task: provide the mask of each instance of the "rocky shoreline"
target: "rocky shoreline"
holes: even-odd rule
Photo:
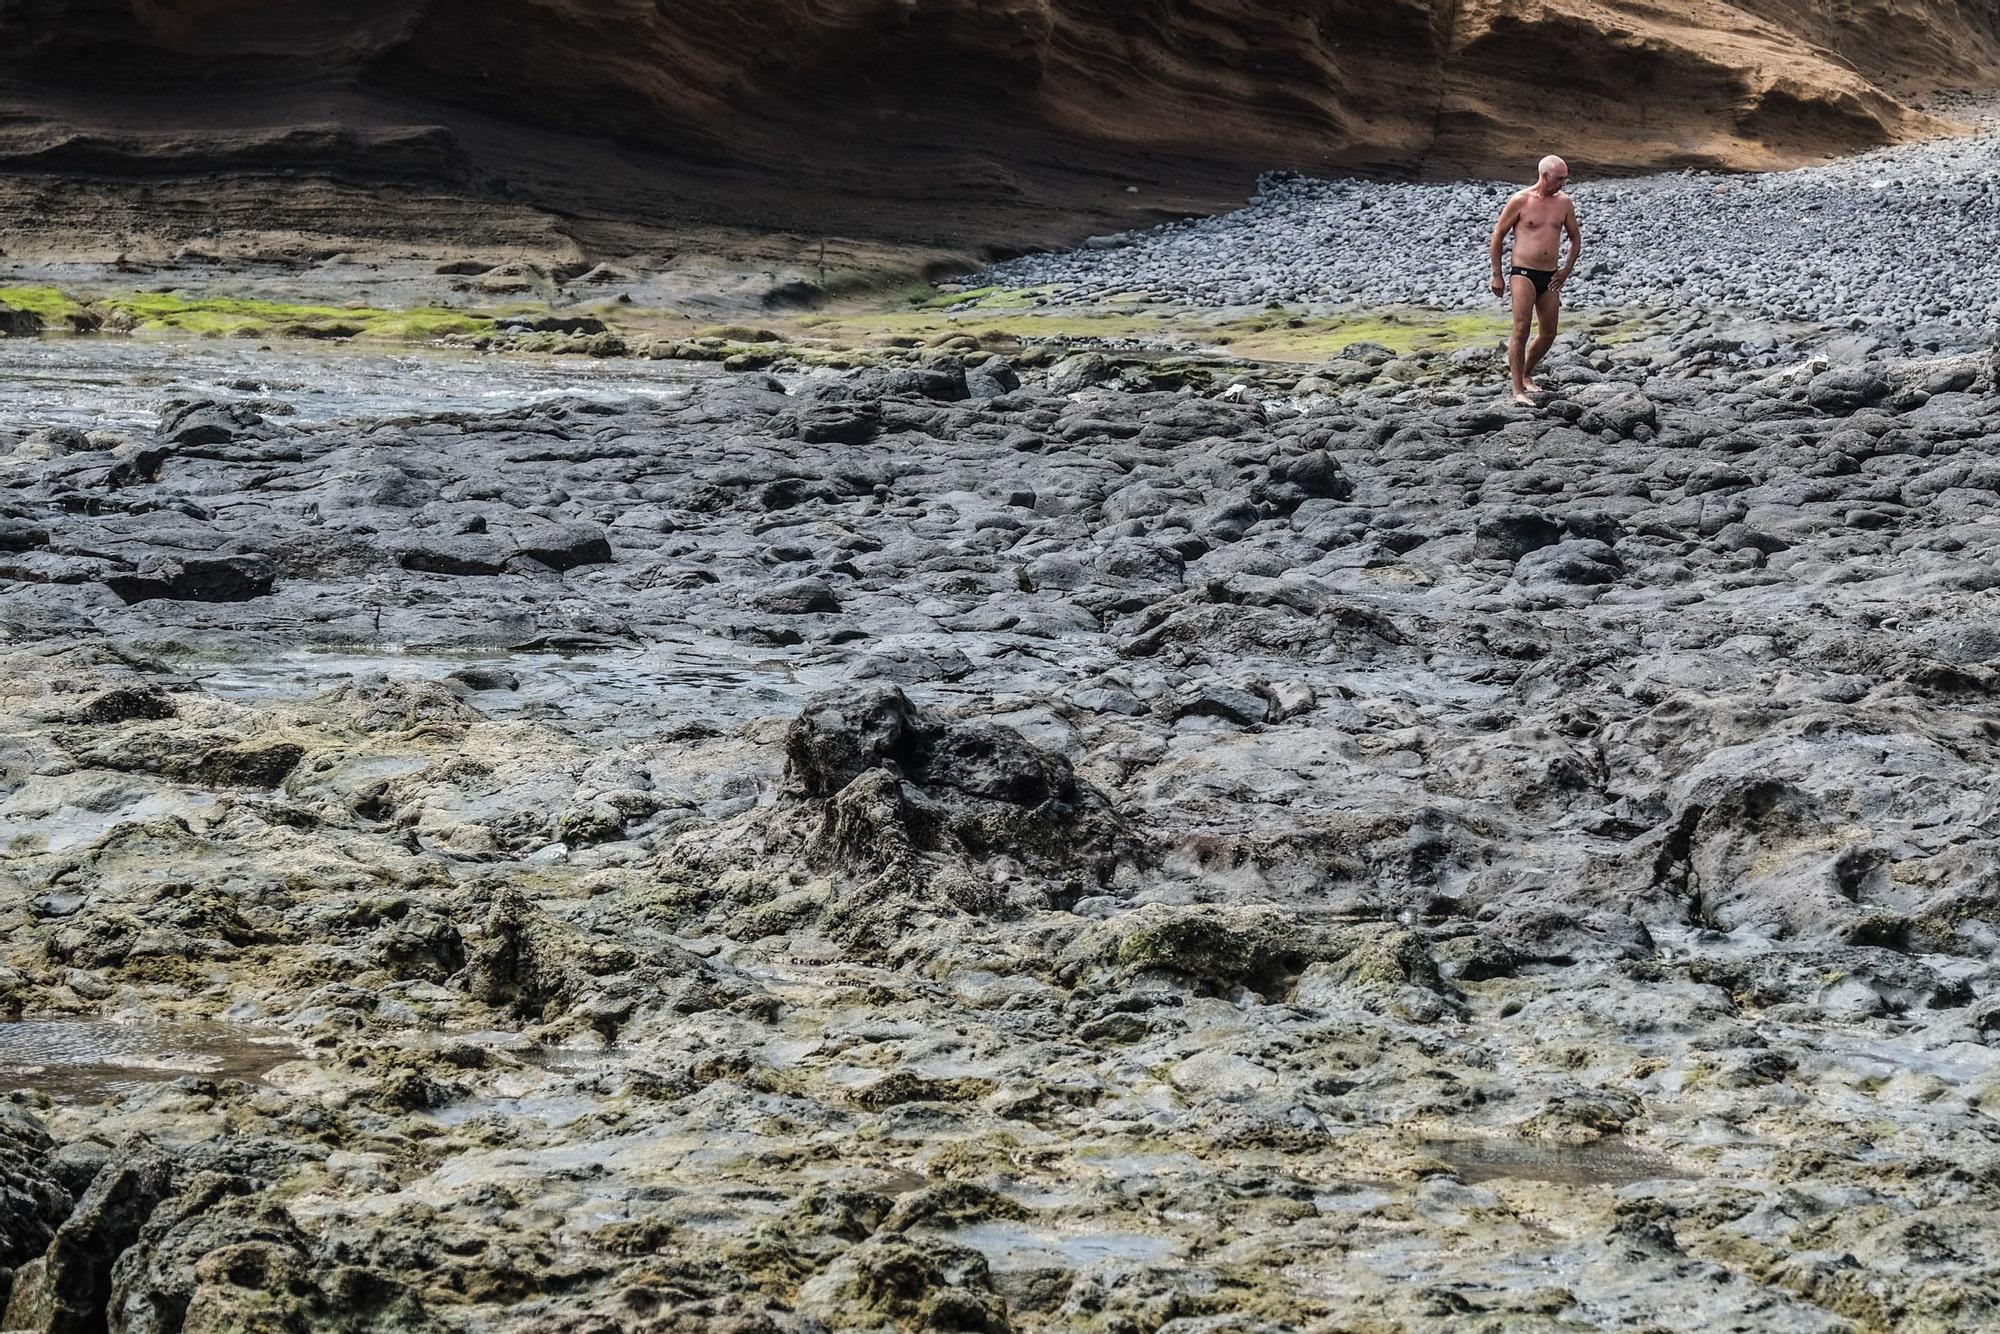
[[[1688,171],[1627,179],[1578,177],[1571,188],[1586,232],[1586,254],[1565,295],[1570,306],[1730,314],[1736,318],[1861,329],[1935,351],[1991,340],[2000,321],[1993,294],[2000,289],[2000,108],[1989,99],[1963,98],[1942,104],[1974,133],[1896,146],[1791,171],[1738,175]],[[1075,253],[1025,255],[965,281],[1049,290],[1042,301],[1058,306],[1122,295],[1197,305],[1412,303],[1446,309],[1491,307],[1485,239],[1515,183],[1469,181],[1398,185],[1284,175],[1266,177],[1248,207],[1219,217],[1182,220],[1094,241]],[[1531,175],[1538,147],[1522,158],[1522,177]]]
[[[2000,426],[1991,353],[1936,354],[1870,333],[1817,338],[1693,319],[1567,338],[1539,412],[1499,402],[1493,349],[1407,355],[1358,344],[1283,393],[1101,352],[1036,367],[945,349],[849,372],[713,374],[673,392],[338,416],[290,411],[283,388],[171,402],[149,427],[0,422],[0,997],[2,1240],[6,1329],[850,1330],[1973,1329],[1997,1322],[1994,1000]]]

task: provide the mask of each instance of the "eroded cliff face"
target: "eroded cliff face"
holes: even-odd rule
[[[1519,176],[1542,151],[1563,150],[1585,171],[1688,165],[1768,167],[1939,130],[1908,99],[1937,86],[1988,85],[2000,77],[1993,0],[1670,0],[777,0],[757,5],[638,0],[331,0],[305,7],[273,0],[0,0],[0,160],[20,172],[152,183],[163,215],[189,212],[175,183],[218,174],[240,183],[268,217],[314,207],[307,180],[334,190],[302,224],[407,232],[473,211],[562,217],[571,232],[713,224],[976,248],[1038,245],[1092,228],[1237,201],[1261,169]],[[355,217],[351,192],[379,187],[388,203]]]

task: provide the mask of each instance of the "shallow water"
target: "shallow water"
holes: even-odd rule
[[[1688,1175],[1664,1158],[1608,1139],[1580,1145],[1507,1137],[1430,1140],[1421,1147],[1431,1156],[1452,1165],[1460,1181],[1468,1185],[1505,1179],[1575,1186],[1621,1186],[1643,1181],[1683,1178]]]
[[[28,1089],[62,1101],[86,1102],[114,1098],[146,1086],[186,1076],[257,1081],[273,1067],[296,1056],[296,1048],[286,1040],[246,1033],[241,1027],[219,1024],[174,1024],[63,1018],[0,1022],[0,1090]]]
[[[302,650],[188,670],[210,694],[247,701],[304,700],[361,677],[380,676],[403,681],[441,681],[466,668],[498,669],[513,673],[517,685],[474,690],[467,698],[488,718],[585,723],[596,738],[631,731],[656,731],[664,723],[686,722],[691,715],[730,723],[794,710],[812,692],[783,651],[745,646],[729,640],[694,636],[639,648],[594,650],[584,655],[544,652],[460,653],[401,651]]]
[[[334,343],[176,338],[56,337],[0,340],[0,420],[108,431],[152,426],[162,404],[173,398],[274,399],[294,407],[293,420],[326,421],[427,412],[500,410],[560,397],[678,397],[695,381],[722,372],[706,363],[486,354],[451,348],[412,347],[381,350]]]
[[[1011,1222],[985,1222],[941,1233],[955,1243],[980,1251],[995,1271],[1053,1267],[1080,1269],[1100,1264],[1135,1265],[1169,1260],[1179,1248],[1174,1239],[1135,1232],[1054,1231]]]
[[[116,802],[83,805],[46,798],[42,791],[47,782],[33,778],[0,803],[0,852],[60,852],[87,847],[121,824],[164,817],[197,819],[215,810],[218,802],[214,798],[163,791],[132,791]]]
[[[532,1120],[550,1128],[564,1126],[592,1115],[603,1107],[605,1100],[602,1096],[563,1088],[539,1089],[529,1087],[530,1081],[503,1081],[503,1086],[517,1088],[521,1091],[474,1095],[429,1113],[430,1118],[441,1125],[456,1126],[477,1119],[501,1122]]]

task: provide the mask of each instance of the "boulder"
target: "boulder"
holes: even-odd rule
[[[1631,438],[1641,426],[1652,430],[1658,426],[1657,407],[1647,396],[1632,386],[1609,381],[1583,386],[1569,400],[1582,410],[1576,424],[1585,431],[1609,431],[1622,438]]]
[[[1832,368],[1817,375],[1806,386],[1806,399],[1811,406],[1833,415],[1845,415],[1888,396],[1892,389],[1890,381],[1878,371],[1868,366]]]
[[[114,1263],[135,1242],[157,1205],[173,1191],[172,1160],[145,1140],[135,1140],[125,1145],[97,1175],[66,1221],[57,1229],[41,1258],[21,1271],[0,1326],[10,1330],[33,1330],[51,1334],[78,1334],[105,1329],[105,1312],[112,1293]]]
[[[823,579],[809,577],[789,581],[761,591],[752,600],[759,609],[778,615],[800,615],[839,612],[840,604],[831,587]]]
[[[785,775],[792,790],[808,797],[831,797],[869,769],[891,764],[899,769],[915,765],[920,745],[920,730],[913,707],[900,689],[887,684],[870,688],[832,692],[814,697],[785,734]]]
[[[577,336],[599,335],[608,332],[608,327],[601,319],[587,316],[563,316],[544,314],[506,317],[495,322],[497,332],[513,334],[547,333]]]
[[[1276,478],[1299,488],[1307,498],[1345,500],[1353,494],[1353,481],[1346,476],[1339,463],[1325,449],[1312,451],[1272,471]]]
[[[246,405],[221,403],[211,400],[199,400],[171,405],[162,412],[159,435],[171,445],[199,447],[227,443],[264,425],[266,418]]]
[[[926,367],[899,369],[890,372],[885,378],[883,393],[897,397],[918,397],[939,402],[960,402],[968,397],[967,377],[962,367],[953,361]]]
[[[316,1285],[310,1243],[281,1204],[256,1193],[252,1180],[218,1171],[202,1171],[158,1207],[114,1267],[105,1317],[97,1326],[131,1334],[166,1334],[175,1330],[291,1330],[326,1326],[334,1309]],[[363,1302],[340,1304],[341,1315],[354,1320],[395,1292],[395,1284],[379,1277],[354,1289]]]
[[[221,557],[190,557],[170,559],[137,573],[107,575],[102,581],[128,605],[156,599],[204,602],[236,602],[266,596],[272,593],[276,578],[273,562],[262,554],[244,554]]]
[[[1516,562],[1514,577],[1523,582],[1538,582],[1588,586],[1615,583],[1623,573],[1622,566],[1613,549],[1602,542],[1590,539],[1568,539],[1529,553]]]
[[[840,1329],[887,1328],[970,1331],[1000,1334],[1009,1329],[1005,1303],[993,1290],[988,1264],[980,1252],[937,1237],[910,1237],[898,1232],[877,1235],[843,1252],[836,1261],[800,1288],[796,1306],[817,1325]]]
[[[485,576],[500,574],[513,553],[511,548],[495,538],[482,535],[440,535],[421,537],[407,545],[397,557],[402,568],[414,571],[457,576]]]
[[[46,548],[50,541],[50,533],[46,527],[24,519],[12,518],[0,518],[0,552],[18,552]]]
[[[1561,524],[1541,510],[1525,505],[1508,505],[1484,514],[1475,525],[1474,557],[1478,559],[1516,561],[1531,552],[1558,542],[1562,536]]]
[[[606,532],[595,524],[569,523],[552,525],[517,535],[516,542],[519,553],[560,571],[591,565],[611,563],[613,554]]]
[[[1047,376],[1047,389],[1051,395],[1067,395],[1110,380],[1117,373],[1108,359],[1097,353],[1085,353],[1064,358],[1049,369]]]
[[[979,400],[991,399],[1015,391],[1021,387],[1021,380],[1010,364],[997,355],[976,366],[968,369],[965,377],[968,398]]]
[[[870,401],[845,401],[818,404],[802,408],[797,414],[795,430],[798,438],[806,443],[859,445],[867,443],[881,433],[882,423],[879,403]]]
[[[72,1208],[73,1199],[60,1178],[53,1157],[55,1144],[38,1119],[24,1108],[0,1102],[0,1308],[5,1308],[8,1291],[4,1274],[39,1258]]]
[[[1244,987],[1270,995],[1282,995],[1301,972],[1314,963],[1343,958],[1349,943],[1274,907],[1210,905],[1173,906],[1153,904],[1122,912],[1081,935],[1055,962],[1056,978],[1072,986],[1091,984],[1117,989],[1142,973],[1156,972],[1176,976],[1206,992],[1226,995]]]
[[[0,337],[32,337],[40,333],[42,326],[40,319],[32,313],[0,302]]]

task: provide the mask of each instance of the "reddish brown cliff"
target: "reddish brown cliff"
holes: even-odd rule
[[[130,190],[149,185],[158,223],[194,224],[205,188],[213,221],[233,226],[244,213],[389,233],[462,228],[470,218],[559,217],[572,229],[661,231],[700,224],[853,235],[957,247],[1029,245],[1239,199],[1261,169],[1521,176],[1543,150],[1563,150],[1586,171],[1685,165],[1768,167],[1938,130],[1908,99],[1938,86],[1991,86],[2000,75],[1992,0],[868,0],[0,0],[0,161],[17,204],[25,182],[80,181],[123,195],[132,225],[148,223]]]

